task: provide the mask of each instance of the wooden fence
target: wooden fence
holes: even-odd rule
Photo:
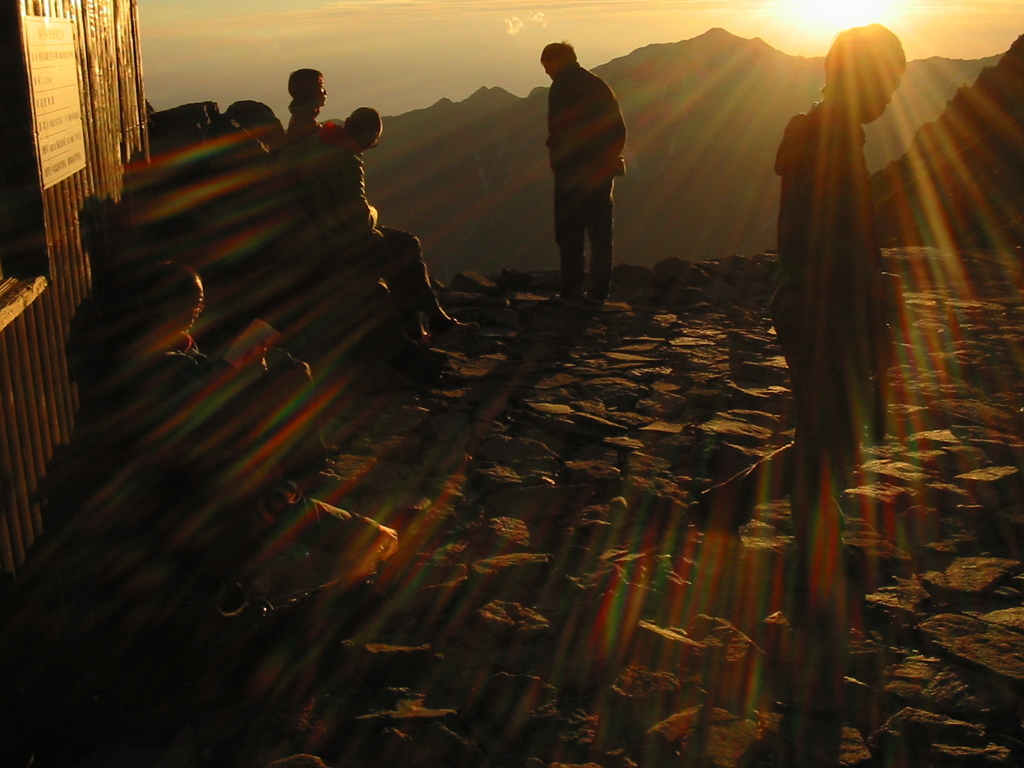
[[[78,402],[65,348],[75,313],[93,288],[93,258],[107,235],[103,226],[85,227],[86,212],[99,201],[119,199],[122,191],[122,167],[129,158],[147,152],[146,116],[135,0],[0,0],[4,6],[0,12],[0,156],[0,570],[15,575],[49,526],[43,495],[47,471],[56,449],[71,438]],[[81,134],[85,157],[85,167],[56,182],[44,166],[41,140],[48,126],[40,121],[40,88],[48,79],[33,71],[34,53],[26,30],[39,28],[43,19],[51,20],[54,27],[74,33],[62,55],[77,65]],[[75,109],[71,106],[54,120],[74,119]]]

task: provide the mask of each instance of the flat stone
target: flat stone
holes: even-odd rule
[[[981,617],[984,621],[998,624],[1017,631],[1024,633],[1024,606],[1017,606],[1011,608],[1001,609],[985,613]]]
[[[566,472],[570,482],[577,484],[587,484],[602,492],[615,494],[622,488],[622,474],[618,467],[603,461],[571,461],[566,463]]]
[[[938,430],[927,430],[914,433],[907,438],[907,443],[914,446],[918,449],[922,449],[935,446],[950,445],[959,444],[961,441],[948,429],[940,429]]]
[[[686,407],[686,398],[670,391],[661,391],[655,386],[655,392],[636,404],[637,411],[642,415],[660,418],[669,417],[678,413]]]
[[[699,765],[705,768],[735,768],[743,763],[745,757],[759,740],[762,733],[757,723],[734,715],[726,710],[717,708],[693,707],[677,713],[658,723],[649,730],[643,746],[645,759],[640,764],[659,765],[678,764],[679,755],[696,753],[703,756]]]
[[[531,401],[526,404],[529,408],[542,414],[559,415],[570,415],[574,413],[574,409],[570,406],[562,403],[555,403]]]
[[[627,432],[627,426],[607,419],[584,413],[574,413],[571,418],[572,422],[581,436],[587,436],[598,439],[602,437]]]
[[[872,504],[893,509],[898,513],[907,509],[914,503],[914,493],[906,487],[884,482],[877,482],[872,484],[847,489],[843,492],[844,496],[851,497],[865,504]]]
[[[699,429],[705,436],[711,436],[730,443],[753,448],[764,447],[772,435],[771,430],[745,421],[721,416],[712,419],[700,425]]]
[[[398,720],[433,720],[444,719],[456,714],[456,710],[430,707],[425,705],[425,695],[417,694],[408,698],[400,700],[393,709],[380,711],[371,714],[360,716],[359,720],[384,718]]]
[[[897,579],[897,585],[883,587],[864,598],[869,605],[885,614],[903,626],[908,626],[915,623],[918,616],[923,614],[928,604],[929,598],[928,592],[917,578],[903,580]]]
[[[971,471],[956,476],[956,480],[960,481],[981,503],[991,507],[998,507],[1002,502],[1007,500],[1014,501],[1020,498],[1022,483],[1020,469],[1014,466],[992,466]]]
[[[649,665],[652,669],[666,671],[678,676],[688,671],[692,671],[705,648],[704,644],[692,638],[681,629],[660,626],[650,621],[639,621],[636,627],[630,651],[630,658],[636,662]]]
[[[968,720],[993,717],[1015,706],[1016,697],[1004,688],[996,685],[982,673],[955,666],[935,657],[912,656],[895,665],[889,672],[889,681],[885,687],[886,692],[896,697],[908,705]]]
[[[895,480],[902,481],[908,484],[920,483],[928,479],[928,475],[909,463],[882,459],[865,462],[862,466],[863,472],[880,476],[890,481]]]
[[[559,373],[544,378],[534,383],[533,387],[538,390],[546,390],[564,387],[579,383],[580,377],[575,375],[563,373]]]
[[[528,482],[525,477],[509,466],[505,465],[481,468],[474,472],[473,483],[484,494],[503,488],[537,484],[537,478],[531,478],[532,482]]]
[[[508,517],[497,517],[484,521],[483,528],[493,542],[488,544],[495,550],[499,551],[511,549],[528,549],[530,542],[530,536],[528,528],[525,522],[516,518]]]
[[[1019,468],[1011,466],[999,466],[978,469],[970,472],[957,475],[957,479],[973,482],[977,482],[994,483],[1004,481],[1006,478],[1019,476],[1020,472]]]
[[[1018,685],[1024,685],[1024,635],[1004,627],[959,614],[939,614],[920,624],[920,632],[932,647],[963,663]]]
[[[551,623],[542,615],[531,609],[513,601],[494,600],[479,609],[467,622],[466,631],[459,636],[459,645],[482,646],[493,648],[503,648],[513,645],[541,642],[548,637]]]
[[[680,347],[685,348],[689,347],[712,346],[716,346],[719,342],[719,340],[709,338],[697,337],[688,337],[687,336],[674,338],[669,340],[669,344],[674,347]]]
[[[672,422],[661,420],[654,421],[639,428],[643,431],[670,434],[680,434],[684,429],[686,424]]]
[[[951,745],[981,747],[986,744],[984,729],[979,726],[913,707],[907,707],[894,714],[871,739],[874,744],[878,742],[877,736],[887,737],[896,736],[901,737],[905,743],[917,746],[939,743]]]
[[[1024,570],[1024,565],[1020,561],[1003,558],[981,557],[961,557],[956,560],[942,573],[931,572],[923,575],[922,580],[929,591],[947,599],[969,596],[977,597],[989,594],[1009,581]]]
[[[471,379],[483,378],[492,374],[502,364],[507,362],[506,358],[502,357],[481,357],[466,360],[455,365],[458,375],[464,378]]]
[[[629,379],[604,377],[590,380],[582,385],[583,397],[596,399],[603,403],[610,408],[625,408],[632,407],[638,400],[650,391],[647,387]]]

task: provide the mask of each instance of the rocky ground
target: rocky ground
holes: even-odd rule
[[[146,703],[125,703],[114,737],[81,758],[78,767],[158,765],[523,767],[775,766],[788,685],[773,656],[791,634],[779,610],[786,587],[781,575],[791,544],[786,500],[766,499],[735,541],[708,545],[686,514],[694,493],[791,439],[789,378],[765,310],[774,282],[774,256],[760,255],[694,263],[670,260],[650,269],[619,265],[612,300],[601,310],[581,313],[552,302],[553,284],[542,275],[458,276],[444,295],[462,318],[480,321],[482,332],[449,348],[450,371],[438,387],[417,390],[379,379],[350,382],[340,389],[328,432],[336,454],[322,498],[399,529],[402,547],[377,596],[324,593],[274,610],[228,618],[217,667],[156,692]],[[1024,379],[1024,305],[1016,255],[959,254],[914,249],[888,252],[889,269],[903,277],[904,304],[890,439],[870,452],[856,486],[844,493],[848,545],[862,554],[863,610],[852,628],[844,766],[1011,766],[1024,764],[1024,492]]]

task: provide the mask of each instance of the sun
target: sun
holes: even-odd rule
[[[794,23],[813,31],[834,33],[847,28],[876,22],[884,23],[893,15],[895,2],[891,0],[786,0],[786,16]]]

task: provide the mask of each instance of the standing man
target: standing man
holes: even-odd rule
[[[600,307],[608,297],[613,259],[613,178],[624,174],[623,150],[626,137],[626,129],[615,94],[602,79],[580,66],[573,46],[564,41],[547,45],[541,54],[541,64],[552,80],[548,105],[548,147],[551,167],[555,178],[554,206],[556,239],[561,257],[561,298],[568,302]],[[589,236],[591,248],[590,281],[585,294],[585,240]]]

